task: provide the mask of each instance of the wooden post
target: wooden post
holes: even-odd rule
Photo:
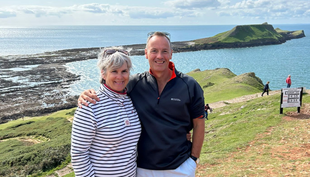
[[[283,89],[281,89],[281,95],[280,108],[280,114],[283,114],[282,101],[283,103]]]
[[[300,108],[302,105],[302,97],[303,91],[303,87],[301,87],[300,98],[300,107],[297,107],[297,112],[300,113]]]

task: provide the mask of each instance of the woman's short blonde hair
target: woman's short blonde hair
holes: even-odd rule
[[[128,52],[123,49],[124,48],[116,47],[109,47],[111,48],[106,48],[102,49],[100,53],[98,55],[98,60],[97,65],[99,69],[100,75],[100,83],[105,83],[105,81],[102,77],[101,74],[105,75],[108,69],[109,70],[117,69],[121,67],[122,67],[124,63],[127,63],[127,66],[129,71],[129,73],[132,68],[132,65],[130,57],[128,56]],[[102,74],[101,72],[102,70]]]

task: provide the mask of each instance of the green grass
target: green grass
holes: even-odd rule
[[[227,100],[245,95],[257,93],[262,91],[263,87],[262,81],[256,77],[254,73],[247,73],[237,76],[228,69],[224,68],[212,70],[207,70],[199,72],[193,72],[187,73],[196,79],[199,84],[203,87],[204,91],[205,102],[210,103],[225,100]]]
[[[72,173],[70,173],[64,176],[65,177],[74,177],[75,175],[73,171]]]
[[[291,160],[283,157],[283,154],[290,155],[290,150],[308,143],[307,134],[309,126],[301,120],[283,121],[282,118],[289,112],[296,112],[297,108],[284,108],[284,114],[279,114],[280,94],[276,94],[268,97],[262,97],[241,103],[231,104],[222,108],[215,109],[213,113],[209,114],[209,119],[206,123],[206,129],[205,140],[201,154],[201,164],[204,168],[197,172],[197,176],[284,176],[291,173],[291,176],[297,176],[303,172],[303,167],[298,165],[291,167],[295,164],[308,164],[310,158],[305,156],[295,160]],[[307,94],[303,94],[303,103],[310,103],[310,96]],[[275,154],[277,148],[282,146],[285,147],[282,154]],[[288,142],[291,144],[286,148]],[[251,147],[254,149],[245,150]],[[258,140],[257,135],[261,135]],[[271,131],[272,128],[272,133],[265,133]],[[253,145],[249,146],[250,142]]]
[[[214,163],[218,159],[226,157],[230,153],[234,151],[238,148],[241,148],[247,145],[257,134],[265,131],[269,127],[278,124],[281,120],[282,115],[279,115],[279,95],[273,95],[275,96],[264,97],[241,103],[233,104],[228,105],[223,108],[219,108],[214,110],[212,114],[209,115],[209,119],[206,123],[206,131],[205,140],[202,151],[201,158],[203,163]]]
[[[61,111],[47,116],[31,118],[27,118],[24,120],[17,120],[1,125],[0,136],[1,143],[0,144],[0,163],[2,164],[0,167],[0,176],[15,176],[42,173],[52,170],[58,166],[67,165],[70,161],[69,155],[71,144],[70,145],[71,137],[71,122],[66,119],[73,116],[74,109]]]

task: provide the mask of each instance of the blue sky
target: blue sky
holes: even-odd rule
[[[0,27],[38,26],[53,25],[227,25],[258,24],[266,22],[273,24],[310,24],[310,0],[159,0],[153,1],[139,0],[53,0],[49,1],[37,0],[9,0],[11,1],[0,0]]]

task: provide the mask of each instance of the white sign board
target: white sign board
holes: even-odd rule
[[[301,97],[301,93],[302,89],[300,88],[283,88],[282,91],[283,94],[281,108],[290,107],[301,107],[301,100],[300,102]]]

